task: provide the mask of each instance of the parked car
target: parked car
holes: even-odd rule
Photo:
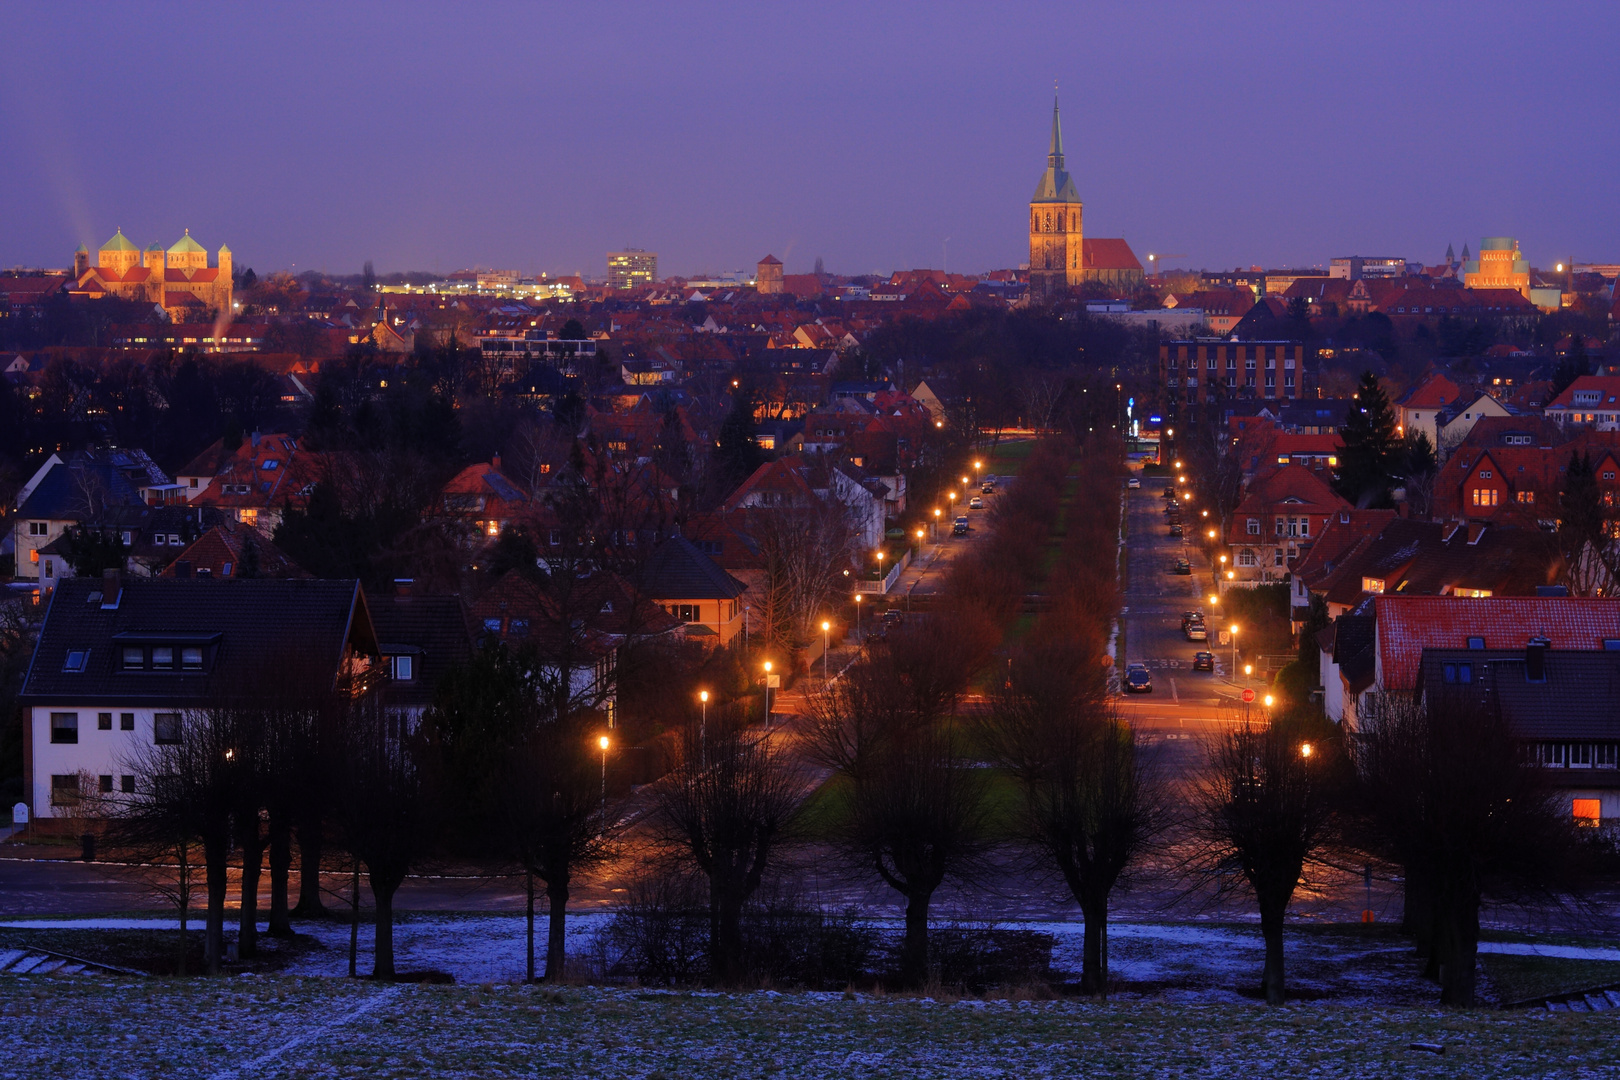
[[[983,500],[980,496],[973,496],[969,502],[969,508],[975,510],[982,509],[984,505]]]
[[[994,482],[990,480],[987,480],[982,483],[981,490],[981,494],[992,494],[995,490],[995,486]]]
[[[1178,522],[1172,522],[1169,527],[1169,535],[1173,537],[1181,537],[1183,534],[1183,525]]]
[[[1184,559],[1177,559],[1173,566],[1173,572],[1179,575],[1190,576],[1192,571],[1190,563]]]
[[[1186,630],[1187,626],[1194,622],[1204,622],[1204,615],[1201,609],[1194,609],[1183,612],[1181,623],[1181,628],[1183,632]]]
[[[954,520],[952,532],[956,536],[965,536],[969,530],[968,518],[965,516],[960,516]]]
[[[1128,489],[1135,490],[1141,488],[1141,479],[1136,477],[1130,477],[1127,482]]]
[[[1165,504],[1165,514],[1171,514],[1179,512],[1180,506],[1179,502],[1173,499]]]
[[[1213,653],[1208,651],[1198,651],[1194,656],[1192,667],[1194,671],[1214,671],[1215,658]]]
[[[1152,693],[1152,680],[1150,672],[1144,664],[1136,663],[1127,666],[1123,687],[1126,693]]]
[[[1161,492],[1163,498],[1167,499],[1173,499],[1175,494],[1173,486],[1167,485]]]
[[[1208,634],[1205,625],[1201,622],[1195,622],[1188,625],[1184,632],[1186,639],[1190,641],[1208,641]]]

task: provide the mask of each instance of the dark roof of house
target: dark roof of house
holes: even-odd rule
[[[732,576],[689,540],[681,536],[673,536],[658,546],[650,556],[641,574],[641,587],[646,594],[657,600],[702,599],[732,599],[746,591],[746,585]]]
[[[124,577],[120,579],[67,579],[55,588],[24,684],[23,697],[39,702],[79,703],[110,698],[125,702],[148,700],[179,705],[201,701],[263,681],[266,665],[290,670],[308,662],[335,679],[348,643],[369,654],[375,651],[375,633],[356,580],[255,579],[222,581]],[[202,671],[124,671],[121,664],[122,648],[135,645],[202,645],[206,655]],[[70,651],[87,651],[81,671],[66,670]],[[106,586],[118,583],[118,595],[106,597]]]
[[[416,659],[411,683],[391,682],[385,685],[385,694],[390,701],[428,705],[439,682],[451,668],[468,660],[472,651],[472,638],[465,610],[458,596],[379,595],[368,594],[367,604],[377,636],[379,648],[384,655],[411,655]]]
[[[1421,686],[1426,694],[1461,692],[1489,707],[1499,707],[1512,730],[1522,738],[1540,740],[1575,739],[1620,740],[1620,651],[1547,649],[1543,655],[1543,681],[1529,681],[1526,649],[1508,650],[1424,649],[1421,661]],[[1444,677],[1447,665],[1459,670],[1463,664],[1469,666],[1470,682],[1447,682]]]
[[[1335,621],[1334,660],[1339,666],[1341,675],[1355,693],[1371,685],[1375,672],[1375,620],[1372,615],[1344,614]]]
[[[82,453],[52,467],[39,482],[19,509],[17,516],[22,518],[82,521],[95,516],[97,511],[112,505],[139,505],[142,501],[136,488],[111,461]]]

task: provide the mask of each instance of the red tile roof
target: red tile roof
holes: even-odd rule
[[[1514,649],[1523,647],[1533,635],[1547,637],[1553,649],[1603,650],[1605,639],[1620,639],[1620,599],[1523,597],[1458,598],[1454,597],[1411,597],[1383,595],[1374,601],[1380,683],[1385,690],[1409,690],[1415,683],[1423,648],[1468,648],[1470,637],[1483,637],[1485,649]]]
[[[1583,404],[1581,408],[1612,408],[1620,403],[1620,376],[1585,375],[1579,377],[1545,407],[1549,409],[1575,409],[1574,396],[1577,392],[1594,391],[1600,395],[1598,402],[1590,406]]]
[[[1398,402],[1400,406],[1411,409],[1437,409],[1452,402],[1462,395],[1463,391],[1457,384],[1443,374],[1436,373],[1428,377],[1408,391]]]
[[[1082,237],[1082,264],[1085,269],[1142,271],[1142,267],[1126,240],[1122,238],[1100,238]]]

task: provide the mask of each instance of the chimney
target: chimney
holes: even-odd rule
[[[491,466],[494,470],[499,471],[501,467],[501,455],[497,452],[492,457],[491,462]]]
[[[256,430],[251,433],[251,444],[252,448],[257,449],[259,445],[261,436],[259,431]]]
[[[122,588],[121,579],[121,571],[117,568],[107,568],[103,570],[102,610],[117,609],[120,600]]]
[[[410,578],[397,578],[393,580],[396,596],[408,596],[412,595],[414,587],[414,579]]]
[[[1526,679],[1530,682],[1545,682],[1545,657],[1550,643],[1549,639],[1543,636],[1537,636],[1530,639],[1526,647]]]
[[[192,577],[192,564],[190,560],[181,559],[175,563],[175,577],[181,579],[188,579]]]

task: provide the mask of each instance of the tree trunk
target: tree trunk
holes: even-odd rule
[[[1107,996],[1107,944],[1106,939],[1108,903],[1105,895],[1099,899],[1092,899],[1082,905],[1084,924],[1081,989],[1083,993]]]
[[[240,888],[239,927],[239,958],[246,959],[257,955],[258,888],[262,869],[264,844],[256,813],[245,816],[238,829],[242,858],[242,870]]]
[[[1434,957],[1435,913],[1433,892],[1426,878],[1419,869],[1410,866],[1405,868],[1402,932],[1413,938],[1416,955],[1426,961],[1424,976],[1432,979],[1438,976],[1437,962]]]
[[[393,933],[392,903],[397,884],[387,880],[379,881],[378,875],[371,874],[370,881],[375,903],[374,958],[373,980],[392,981],[395,976]]]
[[[283,815],[272,814],[269,824],[268,848],[270,875],[270,907],[268,921],[268,931],[272,936],[285,937],[292,935],[288,901],[289,875],[292,859],[290,826]]]
[[[546,890],[549,901],[549,920],[545,977],[548,982],[560,982],[565,976],[566,955],[565,948],[566,910],[570,889],[570,883],[568,874],[555,874],[548,881]]]
[[[229,834],[222,830],[219,834],[204,836],[205,871],[207,890],[207,904],[205,928],[205,948],[204,965],[206,974],[217,975],[221,972],[224,954],[223,922],[228,881],[228,862]]]
[[[360,903],[360,887],[359,860],[355,857],[353,864],[351,887],[351,919],[349,953],[349,978],[357,977],[357,958]]]
[[[1285,981],[1283,927],[1286,904],[1278,906],[1262,905],[1261,924],[1265,947],[1265,955],[1262,982],[1262,991],[1268,1005],[1281,1005],[1285,1003]]]
[[[534,876],[532,871],[525,868],[526,907],[526,982],[531,983],[535,982],[535,959],[534,936],[535,908]]]
[[[905,915],[905,929],[902,950],[901,976],[903,985],[907,987],[918,987],[927,980],[929,963],[928,937],[931,890],[917,890],[909,895]]]
[[[1436,952],[1440,956],[1441,1004],[1468,1007],[1475,1005],[1478,932],[1478,898],[1455,900],[1447,904],[1440,917],[1440,929]]]
[[[300,882],[299,899],[292,913],[296,917],[308,919],[324,918],[328,915],[321,898],[320,870],[323,851],[323,839],[320,825],[318,821],[300,823],[297,830]]]
[[[177,975],[182,978],[186,975],[187,963],[187,938],[189,903],[183,900],[179,905],[180,942],[177,969]]]
[[[716,927],[714,975],[722,985],[736,985],[741,979],[742,973],[741,955],[742,951],[741,932],[741,900],[723,895],[718,905]]]

